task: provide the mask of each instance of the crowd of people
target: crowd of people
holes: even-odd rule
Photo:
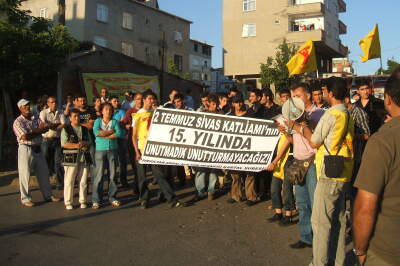
[[[107,89],[101,89],[101,96],[93,98],[93,107],[89,107],[85,95],[68,95],[63,109],[58,109],[56,98],[49,96],[42,99],[43,104],[31,109],[31,102],[22,98],[17,104],[21,114],[15,121],[13,127],[18,143],[18,169],[22,205],[29,207],[34,206],[29,190],[30,173],[35,172],[44,200],[56,202],[61,200],[53,195],[49,180],[50,170],[56,177],[56,188],[64,192],[64,204],[67,211],[74,208],[74,183],[78,181],[80,208],[88,208],[88,183],[92,183],[91,206],[95,210],[104,206],[104,182],[108,183],[107,197],[112,208],[122,205],[117,196],[118,189],[131,187],[134,194],[138,194],[141,208],[148,209],[151,196],[149,181],[159,185],[157,199],[161,202],[168,202],[172,208],[185,207],[204,199],[213,200],[229,189],[227,203],[243,202],[250,207],[270,197],[275,214],[266,221],[284,226],[295,225],[294,215],[298,215],[300,239],[289,246],[294,249],[313,248],[312,265],[345,265],[346,231],[350,206],[354,206],[352,217],[355,254],[363,264],[368,253],[368,261],[373,265],[400,265],[399,239],[396,226],[400,220],[400,163],[398,155],[400,140],[396,138],[400,122],[400,69],[387,82],[384,101],[374,97],[369,80],[359,82],[357,90],[359,98],[355,103],[346,82],[342,79],[333,77],[318,86],[301,83],[276,91],[280,99],[275,99],[271,89],[249,89],[247,100],[238,89],[232,87],[227,94],[202,93],[200,107],[195,111],[270,120],[274,120],[281,115],[281,104],[290,100],[304,103],[304,115],[295,121],[275,122],[281,133],[273,160],[260,173],[179,166],[147,165],[139,163],[145,146],[153,112],[157,108],[171,108],[194,111],[195,104],[192,97],[173,89],[169,95],[169,101],[162,105],[158,103],[156,94],[149,90],[135,94],[127,92],[121,104],[117,96],[108,94]],[[178,200],[176,190],[194,183],[195,195],[186,201]],[[130,184],[127,176],[128,163],[132,165],[133,180]],[[147,177],[150,169],[154,179]]]

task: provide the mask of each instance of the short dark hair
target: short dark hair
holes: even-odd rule
[[[76,93],[75,99],[82,98],[86,98],[86,95],[82,93],[78,93],[77,95]]]
[[[112,95],[109,99],[109,101],[113,100],[114,99],[120,100],[119,99],[116,95]]]
[[[218,93],[218,97],[221,98],[228,98],[228,95],[225,93]]]
[[[278,92],[280,97],[282,94],[289,94],[290,96],[290,90],[286,88],[281,88]]]
[[[292,85],[294,86],[291,86],[290,90],[293,91],[297,89],[297,88],[301,88],[305,91],[304,92],[311,94],[311,89],[309,84],[304,82],[300,83],[299,83]]]
[[[257,96],[255,97],[260,97],[260,98],[262,97],[262,93],[261,90],[254,88],[252,89],[247,90],[249,91],[249,95],[251,93],[253,93]]]
[[[239,93],[239,90],[235,87],[231,87],[229,90],[229,92],[232,92]]]
[[[105,107],[108,106],[110,107],[113,113],[114,113],[114,109],[112,105],[110,104],[112,103],[106,102],[102,103],[101,106],[100,111],[102,112]]]
[[[242,94],[238,94],[234,96],[233,96],[231,100],[233,102],[231,103],[236,103],[240,102],[244,103],[244,99]]]
[[[202,94],[201,92],[200,98],[206,98],[210,95],[209,94],[208,92],[203,92]]]
[[[100,97],[97,96],[93,97],[93,101],[92,99],[93,103],[97,102],[95,101],[102,98]]]
[[[267,98],[268,96],[270,100],[273,100],[274,99],[274,95],[271,89],[267,87],[261,90],[263,96],[264,94]]]
[[[322,93],[322,87],[317,86],[313,86],[311,90],[313,92],[317,91],[321,91]]]
[[[398,68],[396,68],[386,83],[385,88],[385,94],[389,95],[395,103],[396,105],[400,107],[400,67]]]
[[[156,99],[157,99],[157,95],[152,91],[149,89],[144,92],[142,97],[144,98],[142,99],[145,99],[149,96],[151,95],[152,96]]]
[[[371,80],[367,78],[363,78],[356,81],[357,88],[364,86],[372,87],[371,86]]]
[[[219,104],[219,97],[215,94],[211,94],[209,95],[208,96],[208,101],[211,102],[215,102],[218,106]]]
[[[332,92],[334,98],[338,100],[344,100],[346,96],[347,92],[348,94],[347,84],[346,80],[338,77],[330,77],[327,81],[327,90],[328,92]]]
[[[179,99],[184,100],[184,95],[181,93],[179,93],[174,96],[174,100]]]
[[[74,108],[73,108],[69,110],[69,115],[70,117],[72,113],[78,114],[79,116],[80,112],[78,109]]]

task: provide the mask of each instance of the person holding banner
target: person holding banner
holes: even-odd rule
[[[151,123],[153,112],[152,106],[156,100],[156,95],[150,90],[143,93],[143,107],[138,112],[134,114],[132,121],[132,141],[136,155],[136,167],[138,175],[138,183],[141,203],[140,204],[143,209],[149,208],[148,207],[150,196],[146,178],[145,165],[140,163],[141,155],[144,151]],[[152,172],[157,181],[163,196],[167,199],[170,204],[171,208],[185,206],[185,204],[181,203],[177,198],[165,175],[165,167],[157,165],[151,165]]]
[[[118,207],[121,203],[116,199],[117,187],[115,179],[117,156],[118,143],[117,139],[121,136],[121,129],[118,121],[112,119],[114,109],[110,103],[104,103],[102,106],[102,118],[97,119],[94,124],[93,131],[96,138],[96,150],[95,155],[96,165],[95,176],[93,182],[92,202],[93,202],[92,208],[97,209],[101,207],[101,202],[103,194],[103,187],[102,185],[104,177],[103,173],[108,163],[109,170],[109,191],[108,193],[109,201],[113,207]]]
[[[230,193],[231,198],[226,202],[230,203],[234,203],[242,201],[247,198],[246,205],[251,206],[255,204],[259,199],[255,190],[255,173],[239,171],[229,171],[232,178],[231,192]],[[253,113],[250,111],[246,110],[246,108],[242,94],[238,94],[232,98],[232,103],[233,111],[228,114],[234,116],[247,117],[251,117]]]

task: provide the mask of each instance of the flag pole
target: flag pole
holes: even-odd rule
[[[380,56],[380,74],[383,75],[383,71],[382,60],[382,56]]]

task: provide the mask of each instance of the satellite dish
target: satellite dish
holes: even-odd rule
[[[305,108],[304,103],[301,99],[297,98],[290,98],[283,104],[282,109],[282,114],[285,119],[290,121],[294,121],[300,118],[304,113]]]

